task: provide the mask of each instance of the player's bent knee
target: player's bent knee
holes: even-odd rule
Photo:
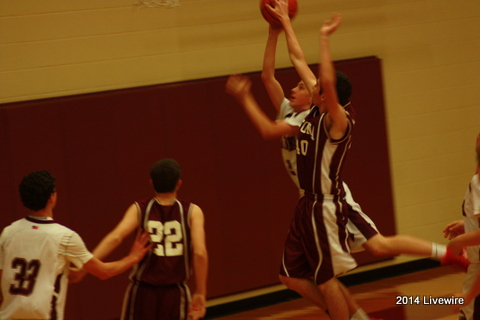
[[[368,240],[364,245],[365,248],[372,254],[376,256],[382,256],[391,254],[391,250],[390,245],[386,238],[380,235],[377,235]]]
[[[338,282],[337,284],[336,278],[332,278],[322,283],[317,285],[318,288],[321,293],[324,294],[331,291],[333,289],[338,287]]]

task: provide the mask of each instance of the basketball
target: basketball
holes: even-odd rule
[[[272,16],[266,7],[267,4],[270,4],[270,6],[274,7],[274,1],[272,0],[260,0],[260,7],[261,13],[263,17],[271,26],[276,27],[280,27],[282,26],[279,20]],[[296,16],[298,9],[298,5],[297,0],[288,0],[288,7],[289,15],[290,19],[292,19]]]

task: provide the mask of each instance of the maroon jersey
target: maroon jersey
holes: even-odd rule
[[[161,205],[154,197],[136,202],[139,214],[140,227],[150,233],[150,239],[154,246],[132,272],[131,279],[144,282],[152,285],[161,286],[184,282],[188,280],[190,275],[190,266],[191,248],[189,218],[191,207],[191,203],[183,201],[175,200],[173,204],[168,206]]]
[[[326,113],[321,113],[318,107],[314,106],[303,122],[297,136],[297,170],[300,186],[306,193],[319,194],[344,195],[341,173],[347,152],[351,145],[351,135],[354,123],[349,113],[346,111],[348,122],[348,128],[344,137],[339,140],[330,140],[328,134],[325,121]]]

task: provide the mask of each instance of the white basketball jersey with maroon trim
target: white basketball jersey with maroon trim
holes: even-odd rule
[[[478,174],[475,174],[472,178],[470,183],[466,191],[463,204],[462,206],[464,218],[464,223],[465,233],[471,232],[475,231],[480,228],[480,222],[479,224],[480,214],[480,183]],[[480,263],[480,246],[467,246],[467,255],[470,262],[475,263]]]
[[[0,267],[2,271],[1,288],[4,300],[0,308],[0,319],[42,319],[63,320],[68,280],[69,262],[74,263],[76,267],[80,267],[94,256],[87,250],[83,242],[77,233],[51,220],[38,220],[31,217],[18,220],[4,229],[0,238]]]
[[[296,152],[296,135],[291,136],[282,136],[281,143],[282,152],[282,156],[284,163],[286,169],[290,177],[297,187],[299,187],[299,183],[297,175]],[[289,100],[285,98],[281,104],[279,113],[276,120],[285,120],[285,122],[292,126],[300,127],[304,120],[307,115],[309,114],[310,110],[306,110],[296,113],[290,105]]]

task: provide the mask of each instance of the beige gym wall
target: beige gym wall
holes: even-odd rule
[[[397,228],[398,233],[444,242],[441,231],[448,222],[461,218],[461,201],[475,165],[473,149],[476,135],[480,130],[479,114],[480,68],[480,0],[299,0],[299,10],[294,26],[309,63],[316,63],[318,54],[317,33],[322,22],[334,11],[344,14],[344,23],[331,40],[334,60],[376,55],[383,60],[384,81]],[[54,0],[0,1],[0,103],[30,100],[211,77],[260,70],[268,26],[259,14],[258,0],[180,0],[181,6],[172,9],[136,7],[133,0],[88,0],[76,1]],[[278,67],[290,67],[283,40],[279,46]]]

